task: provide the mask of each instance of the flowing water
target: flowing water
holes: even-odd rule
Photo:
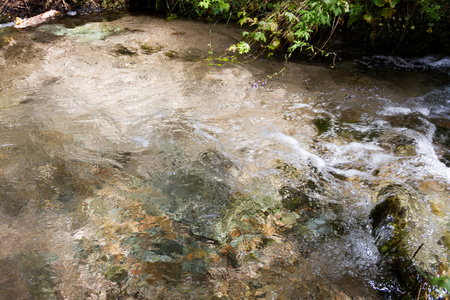
[[[338,62],[334,68],[321,64],[288,63],[286,71],[265,82],[266,77],[282,70],[284,62],[273,60],[241,58],[235,63],[207,59],[221,55],[228,46],[239,39],[239,28],[180,20],[167,21],[156,17],[125,15],[114,18],[65,17],[39,27],[20,30],[5,26],[0,31],[0,299],[255,299],[368,299],[395,298],[397,287],[375,245],[369,215],[376,202],[380,187],[393,183],[413,188],[439,221],[425,224],[412,248],[441,236],[449,238],[450,130],[450,93],[449,66],[447,58],[429,57],[430,72],[410,72],[416,61],[401,70],[379,67],[381,57]]]

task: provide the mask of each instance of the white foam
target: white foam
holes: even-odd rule
[[[266,138],[274,140],[291,149],[291,154],[297,159],[307,164],[309,163],[313,164],[316,168],[322,169],[326,167],[326,164],[323,159],[316,155],[311,153],[301,146],[298,140],[290,136],[283,133],[278,129],[274,130],[268,129],[270,128],[266,128],[263,134]]]
[[[412,112],[410,108],[402,107],[396,107],[390,106],[392,107],[385,107],[382,111],[378,112],[378,114],[386,116],[394,116],[400,114],[409,114]]]
[[[148,147],[150,141],[148,139],[144,139],[146,138],[139,136],[137,136],[132,139],[137,142],[144,147]]]
[[[6,22],[8,23],[4,23],[0,24],[0,28],[11,27],[15,25],[15,22]]]

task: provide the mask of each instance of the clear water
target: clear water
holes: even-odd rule
[[[412,186],[437,206],[443,227],[430,228],[418,243],[446,232],[449,214],[450,150],[450,82],[446,73],[425,73],[388,70],[360,61],[341,62],[333,69],[323,65],[288,63],[286,71],[263,85],[257,83],[283,68],[283,63],[275,60],[255,60],[248,63],[229,63],[224,66],[208,66],[209,50],[217,57],[239,37],[237,28],[179,20],[169,21],[152,17],[125,15],[117,19],[93,22],[81,17],[58,19],[55,23],[21,31],[7,26],[0,30],[0,299],[69,299],[198,298],[337,299],[341,297],[382,298],[380,291],[393,289],[383,278],[389,277],[372,238],[369,217],[379,187],[388,181]],[[300,189],[308,204],[289,203],[288,197]]]

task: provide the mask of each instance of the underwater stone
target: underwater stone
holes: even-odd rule
[[[130,49],[121,44],[117,44],[113,52],[114,53],[118,55],[122,55],[133,56],[137,54],[137,52]]]
[[[20,300],[31,299],[32,296],[30,288],[25,281],[25,277],[21,275],[20,271],[17,266],[17,264],[12,258],[0,260],[0,299],[15,299]]]
[[[178,243],[175,241],[167,239],[163,239],[160,243],[155,243],[151,246],[156,249],[152,251],[158,255],[167,255],[172,257],[174,255],[179,255],[183,254],[183,246]]]
[[[331,125],[330,120],[329,118],[325,119],[326,118],[317,118],[313,120],[313,124],[316,126],[318,132],[317,133],[318,137],[319,136],[326,132],[330,129]]]
[[[422,114],[418,113],[412,113],[410,114],[396,114],[392,116],[387,117],[387,119],[391,124],[394,127],[406,128],[414,130],[423,133],[421,134],[426,134],[429,129],[430,123],[424,118]]]
[[[183,271],[196,274],[205,274],[207,273],[209,268],[207,259],[207,255],[204,251],[200,249],[196,249],[196,250],[190,253],[185,256],[182,262],[182,267]]]
[[[128,273],[126,269],[120,266],[113,266],[107,270],[105,274],[105,278],[111,281],[118,283],[122,282],[127,279],[128,275]]]
[[[55,273],[53,269],[53,264],[57,257],[51,253],[39,253],[31,252],[18,255],[16,259],[22,276],[28,285],[32,295],[32,299],[56,299],[55,287],[56,285],[54,281],[55,277]]]
[[[77,37],[82,40],[88,42],[96,40],[102,40],[110,36],[121,33],[124,29],[119,26],[112,25],[101,23],[89,23],[84,25],[73,28],[67,28],[63,25],[59,24],[52,24],[40,26],[38,30],[60,36],[72,36]]]
[[[305,192],[300,189],[287,186],[283,186],[279,191],[282,198],[282,206],[287,209],[291,211],[295,211],[301,208],[310,207],[308,208],[316,209],[320,206],[317,202],[310,198]]]
[[[234,191],[232,187],[227,180],[233,176],[230,172],[237,170],[229,159],[224,155],[214,150],[210,149],[199,153],[197,159],[187,168],[176,171],[162,181],[159,186],[160,192],[168,198],[159,199],[156,204],[166,213],[170,214],[175,220],[188,224],[195,235],[205,237],[213,242],[221,239],[226,233],[218,229],[218,225],[222,222],[230,210],[227,208],[235,207],[234,203],[241,203],[244,199],[233,197]]]
[[[381,137],[378,142],[381,146],[387,150],[391,150],[396,156],[412,156],[416,155],[416,141],[411,137],[406,136],[401,134],[393,133],[387,133]]]

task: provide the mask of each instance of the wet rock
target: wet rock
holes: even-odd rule
[[[430,122],[425,119],[422,114],[416,113],[412,113],[410,114],[398,114],[391,116],[386,117],[393,127],[406,128],[414,130],[426,135],[430,128]]]
[[[105,274],[105,278],[111,281],[118,283],[120,283],[126,280],[128,276],[128,273],[126,269],[121,266],[113,266],[107,270]]]
[[[301,189],[288,186],[283,186],[279,192],[282,198],[282,206],[287,209],[291,211],[296,211],[303,208],[309,208],[313,210],[321,207],[317,200],[311,198],[303,191]]]
[[[369,142],[374,140],[379,137],[380,134],[378,129],[374,128],[357,128],[361,125],[356,122],[352,122],[348,121],[347,123],[341,123],[336,126],[335,130],[337,134],[341,137],[350,141],[362,141]]]
[[[416,268],[431,276],[448,276],[448,261],[449,255],[448,248],[439,242],[441,227],[440,220],[433,210],[420,194],[406,185],[392,183],[386,185],[379,190],[377,198],[378,202],[370,213],[373,229],[372,233],[377,247],[397,277],[399,283],[406,293],[417,293],[422,283],[426,280]]]
[[[140,49],[143,54],[150,55],[158,52],[162,50],[162,47],[158,45],[154,46],[150,45],[147,43],[144,43],[140,44]]]
[[[301,239],[309,241],[316,240],[327,236],[340,235],[344,234],[346,227],[341,217],[342,205],[336,202],[326,202],[312,196],[315,193],[325,191],[314,184],[311,180],[309,183],[309,189],[304,186],[295,188],[286,186],[280,189],[280,194],[282,197],[282,206],[287,209],[296,213],[297,218],[293,219],[289,214],[282,220],[283,223],[288,222],[293,230],[294,234]]]
[[[317,118],[313,120],[313,124],[316,126],[317,130],[317,135],[319,136],[328,131],[330,128],[331,127],[330,118],[322,117],[321,118]]]
[[[397,133],[386,133],[377,141],[381,146],[387,150],[391,151],[397,156],[416,156],[416,142],[414,138],[410,137]]]
[[[444,163],[447,167],[450,167],[450,126],[436,126],[435,136],[434,134],[433,142],[437,144],[442,146],[441,149],[436,149],[437,153],[440,157],[440,161]]]
[[[117,55],[120,55],[133,56],[137,54],[137,52],[132,50],[121,44],[117,44],[113,50],[112,52]]]
[[[173,59],[178,57],[178,53],[177,53],[174,51],[168,51],[163,54],[168,58]]]

